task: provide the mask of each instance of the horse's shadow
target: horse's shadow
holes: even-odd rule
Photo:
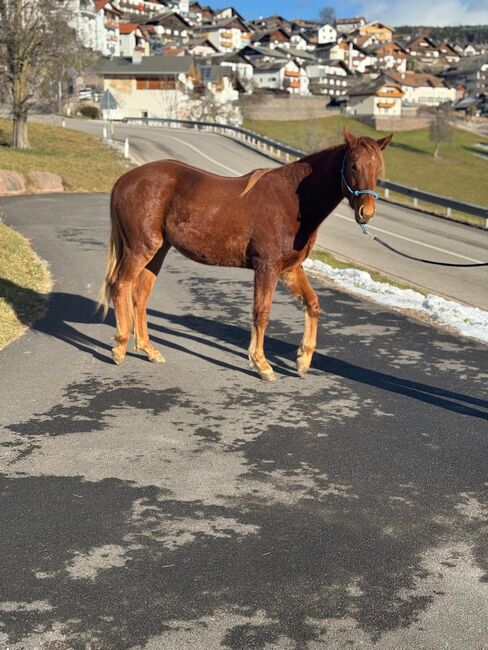
[[[148,309],[151,332],[172,337],[168,339],[152,335],[152,340],[164,346],[198,357],[218,366],[239,371],[244,374],[255,375],[247,367],[247,348],[250,334],[248,328],[190,314],[182,315],[164,313],[153,309]],[[32,300],[43,298],[31,290],[19,287],[6,280],[0,280],[0,297],[6,299],[16,311],[19,319],[34,330],[63,341],[105,363],[112,363],[110,355],[111,345],[74,327],[73,323],[84,325],[96,325],[101,319],[96,310],[96,303],[88,297],[55,291],[50,295],[46,313],[32,325],[22,308],[26,297]],[[457,413],[488,419],[488,400],[482,399],[364,367],[317,351],[314,356],[313,363],[314,375],[318,371],[392,393],[401,395]],[[295,377],[294,360],[297,346],[271,335],[266,337],[266,353],[278,373]],[[183,342],[189,340],[240,359],[240,363],[236,365],[188,347]],[[115,324],[113,310],[109,310],[105,323],[113,328]],[[182,344],[174,341],[175,337],[182,340]]]

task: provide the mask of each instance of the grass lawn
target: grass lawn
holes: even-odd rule
[[[105,146],[98,138],[66,128],[36,123],[29,123],[29,136],[31,148],[27,150],[15,150],[10,147],[12,126],[10,120],[0,118],[0,168],[26,173],[33,170],[53,172],[61,176],[66,189],[70,191],[109,192],[115,180],[129,168],[129,164],[116,152]]]
[[[429,140],[428,129],[419,129],[414,131],[395,132],[392,143],[384,152],[386,167],[385,178],[413,187],[445,196],[481,205],[488,205],[488,160],[474,155],[474,145],[479,142],[488,142],[488,138],[457,129],[452,142],[441,146],[440,158],[435,159],[432,154],[435,145]],[[244,127],[267,136],[307,151],[315,151],[343,140],[342,129],[345,125],[356,134],[380,138],[387,134],[377,131],[353,119],[341,116],[332,116],[318,119],[297,121],[245,121]]]
[[[50,275],[45,265],[35,253],[26,239],[22,236],[8,227],[0,221],[0,350],[16,338],[37,318],[41,315],[44,309],[47,293],[51,286]]]

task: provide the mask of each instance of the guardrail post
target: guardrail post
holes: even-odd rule
[[[130,138],[126,137],[124,143],[124,158],[128,159],[130,157],[129,154],[129,139]]]
[[[418,207],[418,199],[419,198],[415,197],[413,199],[413,207],[416,208]]]
[[[389,199],[390,192],[388,188],[385,188],[384,193],[384,197],[385,199]]]

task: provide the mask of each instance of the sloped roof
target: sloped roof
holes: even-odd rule
[[[384,86],[388,86],[396,88],[402,95],[404,94],[401,88],[401,85],[390,81],[383,76],[381,76],[376,79],[359,84],[349,91],[348,96],[375,95],[380,88]]]
[[[423,87],[427,86],[432,87],[442,87],[446,85],[444,79],[441,78],[429,73],[416,72],[410,71],[403,73],[398,72],[394,70],[390,70],[384,74],[397,83],[405,86],[418,87]]]
[[[193,57],[187,55],[183,56],[168,56],[154,55],[152,56],[143,57],[139,63],[133,63],[132,59],[123,57],[115,57],[111,59],[103,59],[99,61],[95,69],[96,73],[102,76],[137,75],[138,76],[156,76],[162,74],[176,74],[185,73],[189,71],[193,63]]]
[[[137,29],[140,28],[140,24],[136,23],[120,23],[119,26],[119,30],[121,34],[129,34],[133,32]]]

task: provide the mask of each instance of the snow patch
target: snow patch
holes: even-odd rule
[[[316,260],[307,259],[302,266],[318,276],[325,276],[333,280],[338,286],[358,295],[364,296],[382,304],[395,308],[415,310],[442,324],[450,326],[461,334],[488,343],[488,312],[478,308],[466,306],[433,294],[425,295],[415,290],[399,288],[390,284],[373,280],[368,272],[352,268],[336,269],[323,262]]]

